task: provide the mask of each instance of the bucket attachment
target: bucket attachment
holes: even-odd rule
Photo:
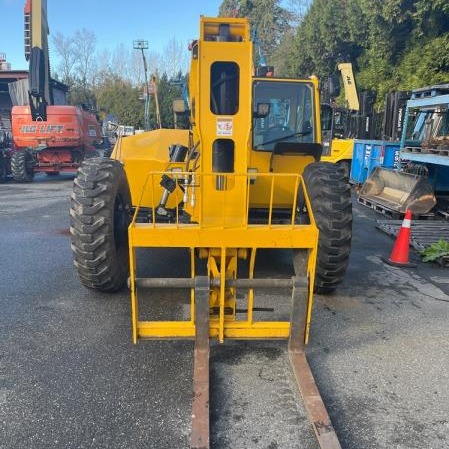
[[[359,201],[376,209],[378,208],[400,213],[404,213],[409,210],[416,215],[428,213],[436,205],[436,200],[433,189],[426,177],[410,173],[387,169],[380,167],[376,167],[365,182],[362,187],[359,193]]]

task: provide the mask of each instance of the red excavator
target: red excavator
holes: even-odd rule
[[[18,182],[30,182],[36,172],[44,172],[48,175],[56,175],[62,171],[74,172],[85,158],[97,156],[96,148],[101,142],[101,126],[95,114],[86,107],[65,105],[65,95],[59,95],[59,100],[55,101],[50,75],[47,37],[49,33],[47,19],[47,0],[26,0],[24,13],[25,23],[25,57],[29,63],[28,87],[16,86],[16,101],[11,114],[14,150],[11,157],[11,170],[14,180]],[[21,94],[20,90],[27,92]]]

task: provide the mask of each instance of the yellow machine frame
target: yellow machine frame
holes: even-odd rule
[[[342,63],[338,65],[338,69],[340,72],[344,88],[346,105],[349,110],[354,112],[359,111],[360,107],[357,88],[352,66],[352,63]],[[345,162],[350,166],[353,158],[354,144],[354,139],[347,139],[333,138],[330,142],[330,154],[322,156],[321,160],[334,163]]]
[[[272,224],[270,220],[267,224],[248,224],[247,218],[242,226],[230,227],[223,215],[223,222],[214,225],[186,224],[178,222],[174,224],[156,223],[138,223],[139,208],[137,208],[129,230],[130,264],[130,283],[132,304],[133,341],[136,343],[139,338],[195,337],[194,291],[192,287],[191,316],[189,321],[140,321],[138,311],[138,283],[136,260],[136,249],[153,247],[171,248],[189,248],[191,256],[191,276],[193,281],[195,274],[195,254],[208,259],[209,279],[219,279],[219,286],[211,288],[210,299],[210,308],[218,307],[219,312],[210,322],[209,337],[217,337],[221,343],[225,338],[288,338],[291,324],[287,321],[254,322],[252,311],[254,303],[253,289],[248,289],[248,316],[246,321],[234,321],[235,314],[225,316],[225,308],[235,301],[235,288],[226,288],[226,280],[235,279],[236,275],[238,258],[245,259],[249,256],[249,278],[253,279],[256,253],[257,248],[290,248],[308,250],[307,272],[310,285],[313,286],[318,238],[318,230],[311,214],[309,225],[296,224],[294,218],[289,225]],[[274,197],[275,179],[292,178],[296,184],[296,190],[304,187],[301,176],[293,175],[259,174],[270,179],[272,189],[269,196]],[[308,303],[306,340],[310,323],[313,288],[308,288]],[[250,185],[250,175],[227,175],[231,178],[243,178],[245,182],[235,184],[242,187]],[[157,182],[162,173],[151,173],[149,179]],[[208,175],[196,174],[199,179],[206,179],[216,175]],[[243,199],[248,193],[248,189],[241,188],[240,193]],[[309,200],[306,195],[307,206],[311,210]],[[292,206],[294,211],[296,207],[296,200]],[[270,215],[272,212],[272,203],[270,203]],[[165,283],[169,288],[170,279]],[[222,195],[226,196],[227,190]]]
[[[236,277],[238,259],[249,259],[249,278],[253,278],[257,249],[270,248],[304,249],[307,253],[305,275],[308,279],[308,309],[304,339],[307,340],[310,319],[318,237],[318,229],[315,223],[304,183],[300,174],[315,159],[309,155],[280,155],[252,150],[251,143],[252,115],[251,99],[254,74],[249,24],[246,19],[210,18],[201,17],[200,38],[193,46],[190,76],[190,96],[192,105],[192,134],[184,130],[157,130],[117,141],[113,157],[123,161],[127,175],[133,204],[137,205],[129,231],[130,265],[130,283],[132,304],[133,341],[143,338],[195,337],[195,318],[194,292],[192,288],[191,315],[189,321],[143,321],[139,319],[136,248],[188,248],[191,254],[191,277],[195,278],[195,255],[207,259],[208,276],[215,285],[210,290],[210,310],[219,311],[211,316],[209,334],[222,342],[226,338],[288,338],[290,330],[290,322],[254,322],[252,310],[254,299],[253,289],[248,288],[248,315],[245,321],[235,321],[235,287],[227,287],[225,283]],[[191,177],[186,190],[191,196],[183,205],[193,218],[189,224],[180,222],[178,217],[170,223],[141,223],[137,220],[141,206],[150,208],[154,219],[163,188],[158,184],[163,174],[180,182]],[[239,109],[233,114],[217,115],[212,112],[205,86],[211,85],[211,74],[216,60],[221,61],[232,61],[237,64],[240,78]],[[233,173],[221,173],[213,171],[213,155],[209,150],[220,137],[222,123],[229,125],[225,138],[231,140],[235,148]],[[193,172],[183,172],[184,164],[167,163],[167,147],[174,142],[197,148],[201,155],[198,169]],[[278,80],[285,83],[301,82],[309,86],[313,94],[314,143],[321,143],[318,79],[313,78],[305,80]],[[308,213],[308,224],[297,224],[295,217],[299,190],[304,192]],[[268,218],[264,224],[250,224],[249,208],[263,204],[268,210]],[[273,212],[278,206],[290,210],[290,223],[278,224],[272,221]],[[183,201],[183,193],[178,186],[170,196],[169,204],[176,205]],[[228,41],[217,42],[215,36],[219,35],[221,26],[226,26],[230,37]],[[217,177],[227,186],[222,189],[216,189]]]
[[[288,349],[293,368],[318,441],[323,449],[340,449],[339,444],[307,363],[303,349],[309,335],[319,234],[302,174],[306,166],[318,160],[321,149],[320,104],[317,78],[298,80],[271,79],[275,92],[278,84],[290,89],[295,83],[306,91],[311,105],[307,112],[314,125],[308,133],[312,142],[273,150],[257,151],[253,148],[252,130],[255,112],[252,105],[254,85],[266,79],[254,77],[249,23],[247,19],[202,17],[200,23],[200,39],[193,43],[189,90],[191,109],[191,130],[157,130],[117,140],[112,157],[123,162],[134,208],[133,218],[128,230],[130,269],[129,285],[131,293],[133,340],[157,338],[190,338],[195,340],[191,448],[202,449],[209,448],[209,338],[216,338],[220,343],[227,339],[289,339]],[[139,292],[147,288],[190,288],[190,315],[188,319],[171,321],[141,320],[139,316]],[[141,278],[137,263],[137,252],[143,248],[184,248],[190,252],[190,278]],[[256,302],[254,290],[260,287],[280,288],[291,287],[292,303],[290,320],[282,321],[256,320],[253,312]],[[255,271],[257,249],[292,249],[295,253],[295,276],[291,278],[269,279],[257,278]],[[235,87],[237,108],[217,112],[212,95],[215,84],[226,83],[233,78],[239,78]],[[167,149],[174,144],[184,146],[187,152],[187,163],[167,159]],[[246,291],[246,318],[237,320],[237,290]],[[243,259],[248,260],[248,277],[238,277],[238,262]],[[199,277],[197,267],[197,258],[207,260],[207,274]],[[251,214],[258,208],[263,208],[264,218],[256,221]],[[231,90],[217,91],[226,102]],[[166,207],[172,211],[165,220],[160,218]],[[217,65],[223,78],[213,79]],[[303,101],[298,94],[297,104]],[[279,220],[279,209],[284,215]]]
[[[322,156],[321,160],[328,162],[336,163],[344,161],[351,163],[352,159],[353,159],[354,139],[332,139],[331,144],[331,154],[326,156]]]

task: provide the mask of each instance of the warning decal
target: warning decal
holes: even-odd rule
[[[233,118],[217,118],[216,125],[216,132],[217,136],[228,136],[228,137],[233,135]]]

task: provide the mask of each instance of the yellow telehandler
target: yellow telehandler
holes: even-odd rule
[[[320,102],[317,78],[287,79],[256,75],[248,19],[200,17],[200,38],[192,43],[189,83],[190,129],[160,129],[118,139],[110,159],[93,159],[83,162],[75,179],[71,200],[71,238],[75,266],[82,284],[89,288],[105,292],[117,291],[127,284],[131,292],[133,340],[156,338],[190,338],[195,340],[191,448],[209,448],[209,339],[288,339],[290,358],[317,438],[323,448],[339,448],[339,443],[315,384],[303,350],[310,327],[313,292],[331,293],[344,277],[350,252],[352,225],[351,195],[342,170],[335,164],[321,162]],[[153,288],[191,289],[190,314],[188,320],[146,321],[139,319],[139,299],[144,290]],[[136,253],[143,248],[185,248],[190,254],[190,276],[183,278],[151,278],[142,276]],[[291,319],[286,321],[263,321],[256,319],[257,289],[262,288],[287,288],[292,290]],[[294,278],[260,278],[255,275],[256,251],[265,249],[291,249],[293,254]],[[236,292],[245,293],[246,306],[243,318],[236,306],[243,296]],[[244,261],[248,273],[242,277],[240,268]],[[202,276],[199,266],[207,267]]]
[[[344,89],[344,95],[346,106],[343,108],[336,107],[332,98],[332,103],[321,103],[321,118],[323,151],[321,160],[339,164],[343,169],[348,180],[350,176],[354,147],[354,138],[359,134],[350,129],[350,117],[354,114],[358,114],[360,109],[358,92],[351,62],[350,63],[339,63],[338,68]],[[328,83],[338,84],[338,82],[331,76]],[[340,88],[334,88],[335,90],[339,92]]]

